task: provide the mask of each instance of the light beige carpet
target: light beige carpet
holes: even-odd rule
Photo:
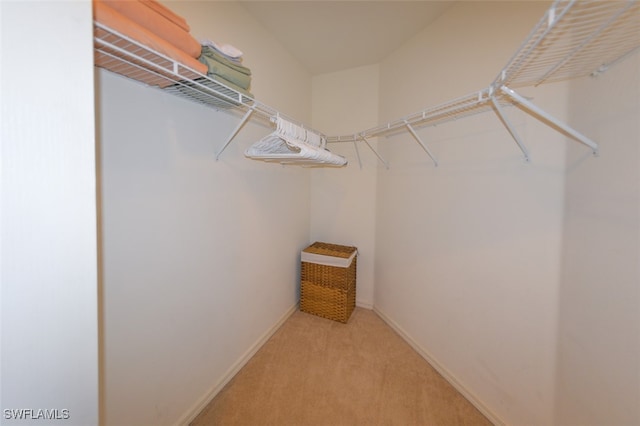
[[[372,311],[357,307],[346,325],[298,311],[292,315],[272,337],[200,414],[191,425],[236,425],[249,426],[272,425],[284,426],[385,425],[439,425],[491,425],[489,421],[445,380],[418,354]]]

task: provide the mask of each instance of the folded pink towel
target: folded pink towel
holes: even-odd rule
[[[140,0],[141,3],[154,10],[179,26],[186,31],[189,32],[190,28],[185,18],[177,14],[168,8],[157,1],[153,0]]]
[[[151,2],[148,0],[144,2],[136,0],[131,1],[113,0],[94,0],[94,3],[103,3],[117,12],[183,51],[190,56],[196,58],[200,56],[201,52],[201,47],[199,42],[193,37],[181,26],[176,24],[174,20],[167,18],[167,16],[171,11],[155,2]],[[176,18],[184,19],[175,14]],[[162,9],[163,13],[157,11]]]
[[[208,67],[193,57],[141,26],[116,11],[101,1],[94,1],[94,19],[99,22],[133,40],[192,69],[197,72],[191,72],[184,70],[182,74],[186,77],[193,79],[206,75],[208,71]],[[173,84],[177,79],[171,76],[167,78],[155,77],[147,73],[140,72],[138,68],[112,59],[106,54],[96,51],[96,65],[148,84],[163,87]],[[169,66],[168,61],[157,57],[148,59],[165,67]],[[134,51],[138,49],[135,45],[121,45],[125,50]],[[102,30],[96,29],[99,37]]]

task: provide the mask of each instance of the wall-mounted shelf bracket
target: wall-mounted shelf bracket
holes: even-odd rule
[[[377,157],[380,161],[385,167],[387,169],[389,169],[389,165],[388,164],[375,149],[371,146],[369,142],[364,136],[360,135],[359,136],[359,137],[372,151]]]
[[[530,157],[528,151],[526,147],[508,118],[504,113],[499,103],[495,98],[496,97],[491,96],[491,101],[495,107],[495,111],[501,121],[505,126],[519,147],[523,154],[526,162],[530,162]]]
[[[355,137],[353,142],[355,150],[359,165],[360,170],[362,170],[362,163],[357,142],[356,143]]]
[[[244,125],[248,120],[253,112],[253,108],[249,108],[241,120],[229,136],[227,140],[223,146],[220,150],[216,155],[216,161],[218,161],[220,156],[222,153],[232,141]]]
[[[427,153],[434,163],[435,167],[438,167],[438,161],[426,145],[417,134],[414,129],[409,122],[405,120],[405,125],[413,137],[425,151]]]
[[[548,125],[550,124],[556,127],[577,141],[591,148],[594,155],[598,156],[599,149],[598,144],[588,138],[574,129],[549,114],[525,98],[506,86],[502,86],[501,91],[519,104],[526,110],[533,113],[533,116]],[[540,120],[541,117],[544,120]]]

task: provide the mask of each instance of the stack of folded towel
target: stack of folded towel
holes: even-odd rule
[[[190,34],[190,28],[185,19],[161,4],[156,0],[93,0],[95,20],[109,28],[185,66],[180,71],[181,76],[193,80],[199,80],[204,75],[250,98],[251,73],[250,69],[242,65],[243,53],[231,45],[220,45],[209,40],[199,41]],[[153,72],[147,73],[139,71],[149,65],[141,63],[134,58],[128,58],[129,64],[112,58],[120,54],[108,48],[96,49],[95,58],[96,65],[151,85],[163,88],[174,87],[180,91],[189,89],[190,85],[171,72],[163,72],[171,69],[171,63],[159,56],[145,55],[145,61],[154,63]],[[104,30],[98,28],[95,33],[98,37],[107,39],[135,55],[139,53],[138,46],[122,44],[106,34]]]
[[[178,15],[155,0],[93,0],[95,20],[120,33],[186,66],[200,74],[204,74],[208,71],[206,66],[197,60],[201,53],[200,43],[190,33],[190,28],[184,18]],[[176,79],[170,75],[163,74],[159,75],[140,73],[136,67],[124,65],[120,62],[112,60],[110,55],[98,51],[95,58],[96,65],[149,84],[164,87],[175,83]],[[160,66],[159,70],[167,66],[166,60],[150,58],[146,58]],[[185,71],[183,74],[190,78],[197,78],[198,74]],[[130,50],[134,54],[137,50],[136,46],[123,46],[124,50]],[[96,30],[98,36],[102,35],[100,30]]]
[[[230,45],[220,45],[209,40],[203,40],[201,55],[198,59],[209,68],[206,76],[250,97],[254,96],[249,92],[251,83],[251,73],[250,69],[242,65],[243,52]]]

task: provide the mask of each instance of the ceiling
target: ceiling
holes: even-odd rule
[[[247,11],[258,21],[295,57],[314,75],[347,69],[379,62],[403,43],[435,20],[455,2],[449,1],[328,1],[324,0],[294,1],[240,1]]]

